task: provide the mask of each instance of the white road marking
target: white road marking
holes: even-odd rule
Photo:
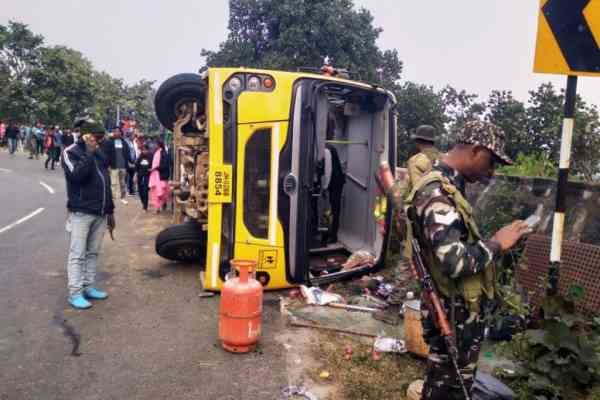
[[[39,183],[51,194],[55,194],[55,190],[47,184],[41,181]]]
[[[0,234],[1,234],[28,220],[44,211],[44,208],[38,208],[38,209],[11,224],[0,229]]]
[[[3,168],[0,168],[0,172],[4,172],[8,173],[12,172],[12,170]]]

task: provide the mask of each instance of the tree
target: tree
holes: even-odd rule
[[[534,91],[530,91],[529,105],[527,109],[527,136],[530,143],[529,151],[543,151],[551,160],[558,161],[560,152],[562,126],[565,97],[564,90],[557,92],[551,83],[544,83]],[[588,105],[577,95],[575,111],[575,120],[572,144],[571,162],[574,174],[579,174],[587,181],[592,181],[594,175],[599,172],[598,160],[600,159],[600,117],[596,107]]]
[[[95,100],[93,78],[93,69],[91,63],[79,52],[63,46],[57,46],[41,49],[39,65],[31,73],[31,91],[36,97],[35,113],[39,119],[51,124],[59,124],[65,126],[70,126],[76,117],[88,113]]]
[[[38,65],[38,61],[40,53],[40,49],[44,38],[40,35],[36,35],[28,29],[27,25],[17,22],[9,21],[8,26],[0,25],[0,63],[10,76],[12,78],[18,81],[26,81],[32,68]]]
[[[527,113],[525,104],[515,99],[511,91],[500,91],[496,90],[491,93],[487,103],[487,120],[493,123],[503,129],[506,135],[506,152],[512,159],[516,158],[519,152],[525,153],[529,153],[535,150],[532,146],[531,142],[527,133]]]
[[[91,113],[96,120],[103,121],[104,125],[107,129],[111,129],[117,124],[117,106],[124,107],[125,100],[125,83],[120,79],[113,78],[109,73],[93,71],[93,82],[95,101]]]
[[[32,69],[38,66],[43,37],[32,33],[25,24],[10,21],[7,26],[0,25],[0,118],[4,119],[8,117],[20,120],[28,120],[35,101],[28,86]]]
[[[465,90],[458,90],[449,85],[447,85],[440,93],[443,99],[447,115],[452,125],[460,126],[466,122],[475,118],[482,116],[486,109],[485,103],[479,102],[477,100],[479,95],[467,93]]]
[[[402,65],[395,50],[381,51],[375,43],[382,29],[373,27],[373,16],[365,9],[355,10],[353,0],[313,0],[307,1],[285,0],[230,0],[229,34],[227,40],[220,44],[218,52],[202,49],[202,55],[206,57],[206,66],[241,66],[288,70],[294,70],[301,67],[320,67],[325,57],[329,57],[337,67],[349,69],[355,78],[385,85],[389,89],[394,89],[402,70]]]
[[[445,137],[445,125],[448,121],[448,117],[445,114],[445,109],[444,100],[441,94],[434,91],[433,87],[410,82],[406,82],[397,89],[396,94],[398,102],[396,108],[398,119],[398,157],[400,164],[406,161],[413,152],[412,144],[409,138],[410,135],[419,125],[426,124],[434,126],[440,138]]]
[[[150,81],[143,79],[133,85],[127,87],[125,91],[126,106],[128,110],[135,112],[135,118],[139,125],[138,126],[145,132],[158,131],[160,125],[156,117],[154,110],[154,97],[156,92],[153,86],[155,81]]]
[[[543,83],[535,90],[529,92],[529,96],[527,111],[527,135],[530,148],[525,150],[534,149],[545,152],[551,159],[558,160],[558,156],[560,149],[560,136],[563,114],[564,100],[564,96],[556,92],[552,83]]]
[[[578,96],[575,118],[575,122],[574,135],[572,144],[573,148],[573,156],[571,160],[574,171],[582,176],[584,180],[590,182],[594,180],[594,176],[600,172],[600,119],[597,107],[595,105],[589,106]]]
[[[475,119],[482,119],[486,109],[486,104],[482,102],[477,102],[478,95],[468,93],[464,90],[459,91],[449,85],[439,92],[442,97],[445,109],[445,113],[448,119],[447,130],[447,134],[442,139],[443,147],[448,147],[456,141],[456,136],[465,122]]]

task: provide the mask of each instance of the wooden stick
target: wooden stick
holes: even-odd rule
[[[351,305],[340,303],[328,303],[327,306],[335,308],[358,311],[368,312],[372,312],[379,311],[379,309],[375,308],[366,307]]]
[[[365,333],[352,331],[339,328],[329,327],[306,323],[300,322],[291,319],[290,323],[292,326],[310,328],[333,331],[341,333],[356,335],[360,336],[376,338],[376,335]]]

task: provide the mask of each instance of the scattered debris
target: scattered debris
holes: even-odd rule
[[[377,320],[372,317],[376,309],[366,311],[368,312],[345,309],[346,305],[342,308],[337,308],[334,306],[321,307],[297,302],[284,304],[282,301],[283,314],[288,316],[289,320],[298,326],[299,321],[305,324],[310,324],[306,327],[316,328],[322,330],[326,330],[335,331],[368,337],[375,337],[379,336],[404,338],[402,322],[395,326]]]
[[[327,371],[322,371],[319,375],[320,378],[323,379],[329,379],[330,377],[330,373]]]
[[[394,338],[386,337],[377,337],[374,343],[374,350],[381,353],[385,352],[400,353],[406,353],[407,351],[406,346],[404,340]]]
[[[380,352],[379,352],[374,349],[373,349],[371,353],[371,356],[373,361],[377,361],[381,360],[382,356]]]
[[[344,349],[344,358],[345,360],[349,360],[351,359],[353,354],[353,350],[352,345],[348,344],[347,344]]]
[[[365,250],[360,250],[353,253],[342,266],[345,269],[352,269],[361,266],[373,266],[375,263],[375,256],[369,252]]]
[[[300,396],[306,398],[304,399],[313,400],[318,400],[318,399],[315,395],[308,391],[305,387],[301,386],[289,386],[284,389],[283,388],[282,394],[284,399],[293,397],[294,396]]]
[[[385,301],[369,294],[361,294],[363,295],[352,296],[348,298],[348,304],[357,306],[374,308],[381,309],[385,309],[389,304]]]
[[[419,379],[411,383],[408,388],[407,393],[407,399],[410,400],[420,400],[422,397],[422,393],[424,382],[424,381]]]
[[[349,334],[354,335],[370,337],[376,337],[376,335],[367,333],[360,332],[344,329],[332,327],[325,326],[321,326],[317,324],[311,323],[306,323],[295,320],[293,320],[289,323],[293,326],[300,327],[313,328],[317,329],[333,331],[341,333]]]
[[[353,311],[374,312],[380,310],[377,308],[366,307],[351,305],[340,303],[330,303],[326,305],[334,308],[346,309],[347,310]]]
[[[409,352],[422,357],[427,357],[429,354],[429,347],[425,342],[423,338],[423,330],[421,320],[421,305],[419,300],[410,300],[403,303],[404,314],[404,333],[405,345]]]
[[[305,299],[307,304],[326,305],[330,303],[342,303],[344,299],[341,295],[336,294],[329,292],[327,292],[317,287],[309,287],[302,285],[300,287],[301,292]]]

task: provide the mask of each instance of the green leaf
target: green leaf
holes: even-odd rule
[[[584,287],[574,284],[569,287],[568,292],[568,296],[574,300],[577,301],[582,299],[585,295],[585,291]]]

